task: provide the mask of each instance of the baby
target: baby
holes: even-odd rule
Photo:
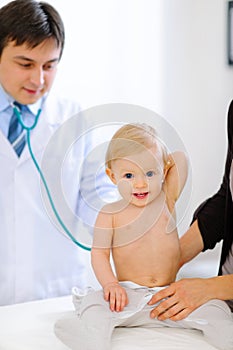
[[[142,286],[153,287],[167,285],[175,280],[179,265],[180,254],[179,241],[175,223],[175,204],[184,186],[187,175],[187,161],[183,152],[178,152],[168,155],[165,147],[156,134],[154,129],[147,125],[129,124],[117,131],[110,142],[106,156],[106,172],[113,183],[117,185],[122,198],[118,201],[104,206],[98,216],[95,227],[93,245],[91,255],[93,268],[96,276],[103,288],[105,300],[109,300],[111,311],[122,311],[127,302],[127,296],[124,288],[120,285],[118,281],[131,281]],[[109,258],[111,249],[116,273],[116,276],[112,270]]]
[[[67,327],[69,334],[65,332],[61,323],[57,328],[57,336],[73,349],[88,350],[111,350],[111,336],[115,327],[133,327],[137,326],[148,327],[175,327],[202,330],[206,340],[221,350],[233,350],[233,322],[230,310],[225,302],[218,300],[212,300],[197,309],[185,319],[177,322],[169,320],[163,321],[150,318],[150,312],[154,305],[147,305],[152,295],[175,280],[179,268],[180,252],[179,241],[176,225],[175,205],[185,184],[188,170],[186,155],[179,151],[169,154],[153,128],[145,124],[135,124],[126,124],[119,129],[111,139],[106,155],[106,172],[113,183],[117,185],[121,199],[115,202],[105,205],[100,212],[96,220],[91,257],[93,269],[97,278],[103,289],[98,291],[90,290],[84,297],[78,289],[74,288],[73,298],[78,317],[76,323]],[[109,260],[112,254],[114,268]],[[221,337],[218,335],[221,329]]]

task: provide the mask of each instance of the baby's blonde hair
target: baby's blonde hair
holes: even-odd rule
[[[168,157],[166,148],[163,142],[159,138],[155,129],[149,125],[144,123],[131,123],[123,126],[115,133],[109,143],[105,158],[106,166],[111,170],[111,162],[114,160],[124,158],[134,154],[139,153],[147,148],[148,149],[156,145],[161,151],[164,165],[167,163]]]

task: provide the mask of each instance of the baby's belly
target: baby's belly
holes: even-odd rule
[[[141,264],[133,263],[131,259],[124,267],[116,265],[116,270],[117,276],[119,281],[131,281],[140,285],[149,287],[164,286],[169,284],[175,281],[178,269],[179,263],[179,259],[172,259],[172,263],[164,261],[157,265],[152,264],[149,266],[146,264]]]
[[[122,282],[125,281],[131,281],[135,283],[140,285],[149,287],[150,288],[160,286],[164,286],[168,285],[173,282],[174,282],[176,277],[176,273],[174,274],[170,274],[165,276],[155,275],[147,275],[149,276],[143,275],[145,276],[134,275],[130,274],[130,275],[127,274],[118,276],[118,280]]]
[[[120,247],[112,249],[114,263],[117,276],[120,281],[124,281],[128,280],[136,283],[140,285],[144,285],[149,287],[162,286],[169,284],[174,281],[179,267],[180,255],[180,250],[179,241],[177,233],[164,234],[164,232],[152,230],[140,239],[130,244]]]

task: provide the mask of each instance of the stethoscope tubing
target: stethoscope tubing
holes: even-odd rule
[[[14,112],[16,115],[20,124],[24,130],[29,131],[29,132],[35,128],[38,122],[39,117],[41,113],[42,109],[39,109],[35,118],[34,123],[30,126],[26,126],[23,121],[22,116],[17,107],[15,105],[13,108]]]
[[[23,121],[21,113],[19,111],[16,106],[13,106],[14,111],[18,119],[18,120],[22,127],[26,132],[26,139],[30,155],[37,170],[38,171],[46,192],[49,202],[57,220],[62,228],[71,240],[79,247],[85,250],[90,251],[91,251],[91,248],[77,241],[75,238],[68,229],[62,220],[56,208],[51,195],[47,182],[41,169],[38,163],[32,150],[30,137],[30,133],[36,126],[38,122],[38,120],[42,110],[40,109],[38,110],[34,123],[30,126],[26,126]]]

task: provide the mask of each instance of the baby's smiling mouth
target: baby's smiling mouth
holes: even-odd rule
[[[138,193],[133,193],[133,196],[139,199],[143,199],[146,198],[149,192],[140,192]]]

